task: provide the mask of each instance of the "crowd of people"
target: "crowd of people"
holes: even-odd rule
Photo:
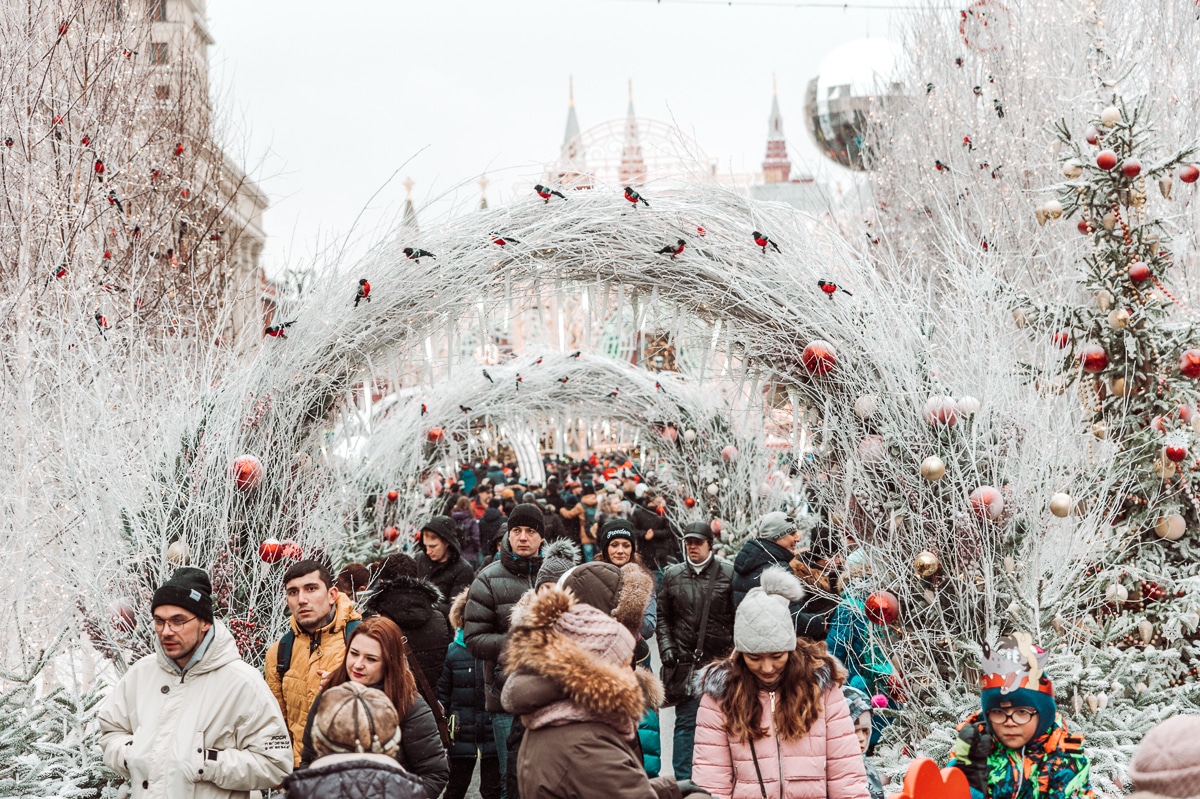
[[[226,626],[214,618],[211,583],[202,569],[180,567],[152,596],[156,650],[129,669],[99,711],[105,764],[128,779],[133,797],[231,797],[283,788],[289,797],[465,797],[477,769],[484,799],[711,796],[726,799],[883,799],[884,787],[870,756],[889,715],[905,711],[902,683],[867,629],[862,600],[871,575],[853,553],[843,560],[827,533],[806,534],[784,511],[767,513],[730,563],[717,554],[714,530],[702,521],[676,529],[663,509],[668,499],[632,476],[595,459],[561,466],[542,486],[522,484],[511,467],[465,467],[421,524],[417,555],[393,553],[378,564],[345,564],[336,575],[317,559],[293,563],[282,576],[282,598],[290,612],[289,629],[268,650],[264,675],[243,662]],[[980,709],[961,722],[948,763],[964,773],[974,799],[1093,799],[1083,739],[1070,733],[1056,706],[1045,654],[1028,633],[1016,632],[984,647]],[[1181,738],[1155,730],[1130,766],[1139,788],[1176,799],[1200,796],[1200,752],[1179,750]],[[671,776],[663,775],[659,709],[674,706]],[[1165,721],[1164,729],[1200,727],[1196,716]]]

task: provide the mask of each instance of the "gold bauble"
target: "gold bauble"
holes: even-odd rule
[[[1158,183],[1162,197],[1169,200],[1173,186],[1173,179],[1169,174],[1159,179]]]
[[[1110,326],[1116,329],[1123,329],[1128,326],[1131,316],[1130,312],[1124,308],[1119,308],[1110,311],[1107,318]]]
[[[1176,541],[1180,539],[1186,531],[1186,521],[1182,515],[1174,513],[1159,518],[1156,522],[1154,528],[1156,535],[1160,538],[1171,541]]]
[[[1049,505],[1050,510],[1053,515],[1059,518],[1064,518],[1070,514],[1073,503],[1073,498],[1068,494],[1063,492],[1059,492],[1052,495]]]
[[[914,568],[918,577],[925,579],[934,576],[940,569],[940,561],[936,554],[927,550],[918,554],[914,560]]]
[[[1106,231],[1111,232],[1114,230],[1116,223],[1116,216],[1114,212],[1110,211],[1101,217],[1101,222]]]
[[[1177,469],[1177,465],[1161,455],[1154,460],[1153,469],[1156,475],[1162,479],[1167,479],[1173,477]]]
[[[188,564],[190,560],[190,553],[185,543],[181,540],[177,540],[168,547],[167,554],[168,561],[174,565],[179,566],[183,566]]]
[[[1114,300],[1114,296],[1108,289],[1103,289],[1097,295],[1097,302],[1099,307],[1102,312],[1108,312],[1112,306]]]
[[[1115,106],[1108,106],[1101,111],[1100,116],[1100,121],[1104,126],[1109,128],[1114,127],[1117,123],[1121,121],[1122,115],[1120,109]]]
[[[1093,436],[1101,440],[1105,439],[1107,432],[1107,427],[1105,423],[1101,421],[1093,424],[1092,431]]]
[[[1109,380],[1108,387],[1109,393],[1115,396],[1125,397],[1132,393],[1133,387],[1133,381],[1128,381],[1123,377],[1115,377]]]
[[[1018,308],[1013,310],[1012,314],[1016,325],[1019,328],[1023,328],[1026,322],[1026,315],[1024,311]]]
[[[1078,160],[1072,159],[1067,161],[1063,164],[1062,171],[1065,178],[1072,179],[1078,178],[1082,175],[1083,169],[1082,165]]]
[[[945,475],[946,465],[944,461],[936,456],[930,456],[923,461],[920,468],[921,474],[924,479],[931,482],[939,481]]]

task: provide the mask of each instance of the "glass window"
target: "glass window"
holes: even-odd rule
[[[162,42],[153,42],[151,45],[151,56],[150,60],[152,64],[162,65],[167,63],[169,58],[168,43]]]

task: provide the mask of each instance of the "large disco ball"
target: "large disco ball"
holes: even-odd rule
[[[867,169],[868,144],[862,140],[869,114],[884,97],[899,94],[902,88],[899,78],[901,52],[895,44],[884,38],[867,38],[846,43],[831,51],[821,63],[818,76],[808,83],[805,102],[805,119],[808,130],[822,153],[843,166],[859,170]]]

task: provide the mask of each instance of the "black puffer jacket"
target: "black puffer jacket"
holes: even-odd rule
[[[449,782],[449,764],[432,710],[421,696],[417,695],[401,723],[401,745],[394,758],[404,769],[421,781],[427,796],[436,798]],[[305,768],[318,758],[312,742],[312,727],[323,697],[321,692],[314,702],[308,717],[303,736],[300,768]],[[339,796],[333,792],[321,796]]]
[[[770,566],[781,566],[791,572],[790,563],[793,558],[793,553],[773,541],[749,538],[734,561],[733,594],[734,608],[738,607],[749,590],[759,585],[762,572]],[[816,641],[824,641],[828,631],[827,621],[819,612],[815,604],[820,599],[807,591],[806,598],[789,603],[789,608],[795,622],[797,635]],[[809,603],[814,603],[810,608]]]
[[[438,685],[438,695],[447,717],[454,716],[457,723],[457,729],[450,752],[452,758],[495,757],[497,753],[492,726],[492,716],[484,709],[486,701],[485,670],[484,661],[474,658],[456,638],[447,653],[446,661]]]
[[[658,596],[656,636],[664,665],[673,659],[678,665],[673,669],[663,668],[663,681],[667,703],[676,704],[692,697],[690,674],[712,661],[728,655],[733,645],[734,606],[732,585],[734,572],[732,565],[714,556],[699,575],[686,562],[670,566],[665,572]],[[698,663],[694,658],[704,602],[710,595],[711,601],[704,643]],[[713,579],[711,596],[708,591],[709,579]]]
[[[426,799],[428,795],[420,779],[408,773],[394,763],[387,763],[354,755],[323,757],[316,767],[295,772],[283,781],[287,799],[326,799],[331,796],[345,799]]]
[[[499,508],[489,506],[482,518],[478,521],[480,536],[480,546],[485,555],[491,555],[494,551],[494,541],[505,522],[506,518]]]
[[[407,640],[407,646],[431,688],[435,687],[440,676],[448,645],[453,637],[446,615],[437,609],[437,604],[442,601],[442,594],[432,583],[405,576],[379,582],[366,606],[367,613],[386,616],[398,625]]]
[[[485,680],[487,688],[486,708],[490,713],[503,712],[500,697],[503,686],[503,675],[498,666],[510,624],[513,607],[524,593],[533,588],[536,575],[542,564],[541,554],[527,558],[515,556],[506,537],[496,560],[481,569],[471,586],[465,613],[464,630],[465,646],[474,657],[486,661]]]
[[[443,616],[448,616],[451,603],[456,596],[470,585],[474,578],[474,570],[470,564],[463,560],[455,542],[450,547],[450,555],[447,561],[439,563],[432,561],[424,551],[418,553],[415,558],[421,578],[431,583],[439,589],[442,598],[434,605]]]
[[[664,568],[679,559],[679,544],[667,518],[642,505],[636,505],[630,517],[637,539],[636,547],[643,560],[645,566],[652,571],[659,568]],[[653,529],[653,538],[646,540],[646,533]]]

